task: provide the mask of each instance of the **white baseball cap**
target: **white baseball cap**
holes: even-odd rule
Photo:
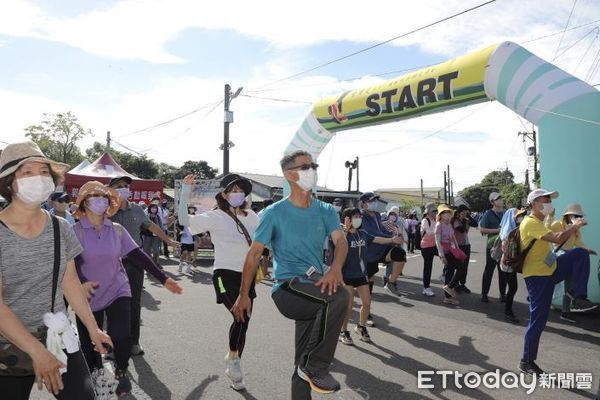
[[[502,197],[500,193],[496,192],[491,192],[489,196],[489,201],[495,201],[499,198]]]
[[[558,197],[559,193],[556,191],[549,191],[539,188],[541,189],[536,189],[530,192],[528,196],[527,197],[527,203],[530,204],[535,200],[540,197],[543,197],[548,196],[553,199]]]

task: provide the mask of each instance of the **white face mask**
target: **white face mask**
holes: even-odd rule
[[[333,208],[334,206],[335,211],[339,213],[340,212],[342,207],[338,205],[334,205]]]
[[[543,206],[542,211],[541,209],[542,214],[546,216],[552,213],[555,209],[554,205],[551,203],[544,203]]]
[[[359,229],[362,224],[362,218],[352,218],[352,227],[355,229]]]
[[[315,169],[310,168],[307,170],[299,170],[298,173],[299,178],[296,183],[305,191],[310,191],[316,185],[317,179],[317,173]]]
[[[51,177],[38,175],[36,176],[16,179],[18,191],[16,195],[23,202],[30,205],[41,205],[55,190],[55,185],[53,180]]]

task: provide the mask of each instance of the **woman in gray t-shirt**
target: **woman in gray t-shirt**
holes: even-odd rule
[[[55,189],[55,182],[66,166],[47,159],[36,144],[31,141],[7,146],[0,155],[0,194],[10,202],[9,206],[0,212],[0,347],[10,343],[21,349],[32,359],[35,375],[19,377],[0,372],[0,392],[3,398],[14,400],[27,400],[35,380],[41,390],[43,385],[59,399],[87,400],[95,398],[89,372],[80,351],[67,355],[67,372],[61,375],[60,368],[64,366],[44,345],[30,333],[43,325],[43,314],[51,311],[54,252],[54,239],[51,218],[40,206]],[[109,337],[99,329],[91,311],[75,269],[74,258],[82,249],[65,219],[58,218],[59,223],[61,248],[59,277],[55,300],[55,312],[65,310],[63,295],[86,327],[98,352],[105,353],[104,344],[112,345]]]

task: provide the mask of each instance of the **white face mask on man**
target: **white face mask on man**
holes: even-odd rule
[[[306,191],[310,191],[316,185],[317,179],[317,173],[315,169],[311,168],[305,170],[300,170],[297,172],[299,177],[296,182],[300,188]]]
[[[546,216],[549,215],[554,212],[555,208],[553,204],[551,203],[543,203],[542,208],[540,211],[542,214]]]
[[[55,190],[55,185],[53,179],[48,176],[39,175],[16,179],[18,191],[16,195],[20,200],[29,205],[41,205]]]

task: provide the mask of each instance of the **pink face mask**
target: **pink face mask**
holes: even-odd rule
[[[244,202],[246,197],[244,193],[240,193],[232,192],[227,195],[227,198],[230,205],[235,208],[240,207]]]

